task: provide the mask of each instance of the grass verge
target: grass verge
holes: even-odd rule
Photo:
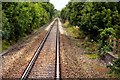
[[[99,58],[98,54],[94,53],[89,53],[87,54],[86,54],[89,59],[95,59]]]

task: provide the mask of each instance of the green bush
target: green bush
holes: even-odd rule
[[[101,44],[101,47],[100,45],[99,50],[100,54],[98,54],[102,57],[104,57],[105,54],[109,51],[111,51],[111,47],[108,40],[109,38],[109,36],[115,36],[115,30],[112,28],[105,28],[105,29],[101,31],[100,35],[100,39],[101,39],[99,44]]]
[[[109,65],[106,67],[110,68],[110,73],[113,74],[120,79],[120,58],[119,58],[113,62],[113,65]]]

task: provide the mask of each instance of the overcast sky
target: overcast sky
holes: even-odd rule
[[[50,1],[55,7],[55,9],[60,10],[65,7],[65,6],[68,2],[70,0],[50,0]]]

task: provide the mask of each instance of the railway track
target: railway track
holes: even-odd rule
[[[50,76],[46,78],[49,78],[51,75],[54,75],[54,79],[60,79],[60,47],[59,46],[61,46],[59,45],[60,44],[60,39],[59,38],[61,37],[59,36],[58,19],[55,20],[54,23],[51,25],[51,27],[50,27],[49,31],[46,33],[45,37],[43,39],[38,48],[34,54],[28,65],[27,66],[26,69],[24,71],[20,79],[19,79],[24,80],[28,78],[31,78],[31,74],[33,76],[36,75],[34,72],[35,72],[35,69],[36,71],[39,71],[37,72],[37,75],[39,74],[40,75],[44,73],[44,71],[46,71],[45,74],[47,74],[48,75],[49,72],[50,72]],[[46,66],[44,66],[42,65],[42,63],[40,62],[40,60],[45,59],[45,58],[40,59],[41,56],[44,55],[43,57],[45,57],[45,55],[44,55],[44,51],[46,51],[46,48],[44,48],[46,45],[49,46],[49,45],[47,45],[49,43],[49,38],[50,38],[50,36],[52,36],[52,34],[54,34],[53,37],[55,37],[55,40],[52,41],[55,42],[56,44],[55,44],[56,46],[55,46],[55,54],[53,53],[53,54],[50,54],[50,55],[54,55],[53,57],[55,58],[53,60],[55,60],[56,61],[48,60],[48,61],[52,61],[52,62],[49,62],[48,64],[45,65],[49,65],[49,63],[52,64],[53,67],[52,67],[52,70],[51,69],[50,67],[46,67],[51,70],[50,71],[49,70],[45,70],[46,68],[45,68]],[[40,68],[40,67],[36,67],[36,66],[41,65],[43,66],[42,69],[38,69],[36,70],[36,68]],[[49,58],[46,58],[46,60],[49,59]],[[42,70],[44,70],[43,73],[42,73]],[[48,53],[52,53],[52,52],[48,52]],[[41,78],[45,78],[42,76]],[[32,78],[36,78],[36,77],[32,77]],[[47,56],[47,53],[46,53]],[[57,33],[55,34],[55,33]],[[53,70],[55,70],[53,71]],[[53,73],[55,73],[53,74]],[[39,77],[40,78],[40,76]],[[53,78],[53,76],[52,77]],[[48,54],[49,55],[49,54]],[[51,58],[50,58],[51,59]],[[40,63],[39,63],[40,62]],[[51,71],[52,71],[52,72]],[[38,77],[37,78],[38,78]]]

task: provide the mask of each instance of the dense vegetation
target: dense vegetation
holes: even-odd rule
[[[111,27],[116,33],[116,37],[119,38],[120,36],[120,26],[119,28],[120,24],[120,5],[119,5],[120,3],[93,3],[95,2],[91,3],[78,3],[80,2],[75,3],[69,2],[67,6],[63,9],[62,9],[61,13],[61,17],[64,21],[68,20],[69,21],[71,25],[78,26],[79,26],[81,31],[87,36],[91,39],[97,40],[106,35],[101,35],[102,31],[106,32],[105,31],[106,28],[106,30],[110,28],[110,30],[107,31],[110,31],[111,34]]]
[[[1,34],[2,30],[2,13],[1,15],[2,11],[2,3],[0,1],[0,46],[1,44],[0,49],[0,53],[2,50],[2,32]]]
[[[2,3],[0,1],[0,40],[2,36],[1,32],[2,28]]]
[[[23,37],[29,34],[35,30],[36,29],[44,25],[50,21],[53,17],[54,13],[54,8],[53,4],[52,4],[48,2],[21,2],[17,3],[19,2],[3,2],[2,5],[2,31],[3,47],[4,50],[4,43],[6,44],[10,44],[10,45],[16,42]]]
[[[110,36],[113,37],[117,38],[118,40],[120,37],[120,2],[101,2],[103,3],[97,2],[76,2],[72,3],[74,2],[69,2],[66,6],[66,7],[62,9],[61,14],[60,13],[63,22],[67,22],[66,21],[72,26],[77,26],[79,27],[79,31],[81,32],[83,36],[88,38],[89,41],[93,41],[99,44],[100,45],[98,49],[100,53],[98,54],[101,56],[102,56],[107,52],[105,51],[110,51],[111,49],[107,40],[108,40]],[[120,70],[120,65],[118,64],[117,68]],[[118,59],[116,62],[115,64],[118,63],[117,61],[119,61]],[[115,67],[117,66],[115,65],[113,66]]]

